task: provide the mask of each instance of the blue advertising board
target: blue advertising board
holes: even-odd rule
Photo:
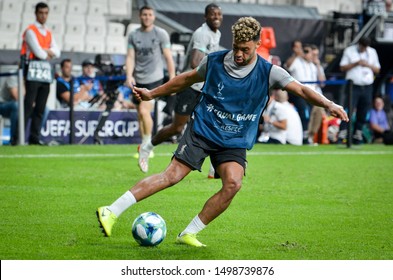
[[[140,139],[139,124],[137,114],[135,110],[131,110],[129,111],[112,111],[98,135],[100,137],[104,144],[133,144],[140,143]],[[45,143],[70,144],[70,125],[69,110],[53,110],[49,112],[45,122],[41,130],[41,140]],[[74,144],[94,144],[94,133],[98,123],[102,111],[74,111]]]

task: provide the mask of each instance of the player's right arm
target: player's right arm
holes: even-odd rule
[[[195,83],[204,81],[204,77],[202,77],[198,74],[197,69],[193,69],[193,70],[180,74],[162,85],[151,90],[143,88],[133,87],[133,92],[138,101],[147,101],[159,97],[163,96],[170,95],[174,92],[181,92]]]
[[[127,79],[126,84],[131,88],[135,85],[135,81],[133,75],[134,70],[135,66],[135,49],[133,48],[128,48],[127,52],[126,61],[126,77]]]

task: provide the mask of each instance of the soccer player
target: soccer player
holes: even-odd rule
[[[130,33],[128,39],[128,49],[126,59],[127,85],[131,88],[135,85],[139,87],[150,88],[154,88],[162,84],[164,77],[164,66],[163,57],[167,65],[169,80],[175,76],[175,69],[174,62],[172,57],[170,40],[169,35],[163,28],[159,27],[154,24],[156,18],[154,9],[149,6],[143,6],[139,11],[141,27]],[[140,128],[140,132],[142,140],[141,147],[151,141],[153,124],[153,120],[151,115],[154,105],[153,101],[147,102],[140,102],[137,100],[133,100],[136,106],[137,110]],[[138,164],[142,172],[148,172],[148,166],[145,158],[139,155]],[[150,153],[147,153],[148,158]]]
[[[233,42],[232,50],[219,51],[204,57],[197,68],[179,75],[168,82],[152,90],[134,87],[134,94],[138,100],[149,100],[175,92],[179,92],[195,83],[204,81],[201,98],[194,111],[189,124],[168,167],[161,173],[144,178],[109,206],[102,206],[97,209],[98,220],[106,236],[111,236],[113,226],[120,215],[132,205],[158,192],[178,183],[193,170],[200,170],[205,158],[209,156],[217,174],[222,178],[222,188],[206,201],[201,211],[197,214],[186,228],[177,237],[176,241],[181,244],[186,244],[190,246],[201,247],[206,246],[197,239],[197,234],[228,208],[232,200],[241,187],[246,165],[246,151],[252,148],[256,139],[259,120],[269,98],[269,88],[280,88],[305,99],[312,104],[326,108],[331,114],[347,122],[348,117],[342,106],[338,105],[292,78],[286,71],[277,65],[273,65],[257,55],[256,51],[260,44],[260,23],[252,17],[242,17],[232,26]]]
[[[187,50],[183,72],[188,71],[197,67],[204,56],[212,52],[219,50],[219,44],[221,33],[219,30],[223,19],[221,8],[215,4],[210,4],[205,7],[205,23],[194,32],[190,42],[189,43]],[[174,119],[172,123],[162,128],[150,141],[145,144],[140,146],[139,155],[140,161],[145,165],[141,167],[142,171],[147,172],[149,156],[154,147],[158,145],[167,139],[182,132],[191,115],[192,111],[197,103],[203,83],[197,83],[188,88],[176,96],[176,101]]]

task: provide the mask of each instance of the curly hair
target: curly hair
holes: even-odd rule
[[[259,22],[255,19],[252,17],[243,17],[239,19],[238,19],[236,23],[232,26],[232,33],[234,40],[238,42],[257,41],[260,39],[261,26]]]

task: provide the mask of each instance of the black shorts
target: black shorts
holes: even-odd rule
[[[188,88],[183,91],[178,93],[176,96],[176,101],[174,110],[176,114],[183,115],[191,115],[192,112],[198,102],[199,102],[200,92],[195,90],[191,88]]]
[[[210,155],[211,163],[215,169],[221,164],[225,162],[238,162],[245,170],[247,165],[246,154],[246,148],[224,148],[197,134],[193,130],[193,121],[191,120],[188,124],[186,129],[180,141],[177,149],[174,154],[175,158],[188,166],[193,170],[201,171],[201,168],[206,157]],[[214,177],[219,178],[217,172]]]
[[[149,84],[142,84],[136,83],[136,87],[149,89],[149,90],[159,86],[163,84],[163,79],[160,80]],[[139,105],[140,102],[135,98],[134,94],[132,94],[132,101],[134,104]]]

